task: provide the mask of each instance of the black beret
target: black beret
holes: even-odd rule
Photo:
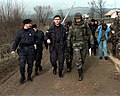
[[[33,24],[32,27],[33,28],[37,28],[37,24]]]
[[[23,24],[28,24],[32,22],[32,20],[30,19],[25,19],[24,21],[23,19]]]
[[[57,17],[59,17],[61,19],[60,15],[56,15],[55,14],[54,19]]]
[[[91,22],[95,22],[95,20],[93,19],[91,19]]]

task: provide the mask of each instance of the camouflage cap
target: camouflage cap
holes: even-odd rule
[[[76,18],[82,19],[82,15],[80,13],[76,13],[74,16],[74,19],[78,19]]]

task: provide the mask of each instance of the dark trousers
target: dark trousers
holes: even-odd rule
[[[67,64],[67,68],[71,68],[72,66],[73,54],[73,48],[71,47],[67,48],[66,46],[65,54],[66,64]]]
[[[92,49],[92,54],[93,52],[95,56],[96,54],[96,45],[95,43]]]
[[[117,43],[116,40],[112,40],[112,53],[115,57],[116,53],[116,47]]]
[[[19,63],[20,67],[20,71],[21,75],[25,74],[25,68],[26,62],[28,64],[27,71],[29,76],[30,74],[31,76],[33,66],[34,58],[34,48],[31,48],[27,47],[29,48],[25,47],[24,48],[20,48],[19,51],[19,61],[20,65]]]
[[[43,48],[41,46],[39,47],[38,45],[36,50],[35,48],[35,53],[34,60],[36,61],[35,64],[36,67],[41,67],[41,63],[42,55]]]
[[[64,62],[64,51],[62,50],[61,49],[60,45],[56,45],[52,51],[50,53],[50,61],[52,65],[56,70],[57,68],[57,61],[58,59],[59,71],[62,70],[63,70]]]
[[[88,47],[90,50],[90,47],[92,52],[95,56],[96,55],[97,43],[97,41],[95,37],[94,38],[94,43],[92,47],[89,39],[88,43]]]

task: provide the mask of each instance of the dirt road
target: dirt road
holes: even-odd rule
[[[52,68],[50,64],[49,59],[48,51],[45,51],[44,54],[42,63],[43,67],[43,71],[39,73],[39,76],[35,76],[33,71],[33,82],[27,82],[27,81],[22,85],[21,86],[18,82],[20,77],[19,70],[7,80],[7,81],[0,85],[0,96],[5,96],[9,95],[16,96],[120,96],[120,76],[116,68],[114,63],[109,59],[108,61],[103,60],[99,60],[98,56],[95,56],[87,57],[84,67],[84,77],[83,81],[78,81],[77,78],[78,76],[76,68],[74,64],[73,63],[73,68],[72,72],[68,73],[67,74],[66,68],[66,64],[64,67],[64,77],[59,79],[58,74],[53,76],[52,72]]]

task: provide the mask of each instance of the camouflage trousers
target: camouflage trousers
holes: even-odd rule
[[[75,63],[77,67],[77,69],[81,69],[81,68],[83,65],[84,64],[87,52],[87,46],[83,48],[82,48],[78,46],[77,47],[73,47],[73,60]]]
[[[116,40],[112,40],[112,54],[115,55],[116,53],[116,42],[117,44]]]
[[[116,54],[117,58],[119,58],[120,60],[120,41],[119,41],[116,46]]]

